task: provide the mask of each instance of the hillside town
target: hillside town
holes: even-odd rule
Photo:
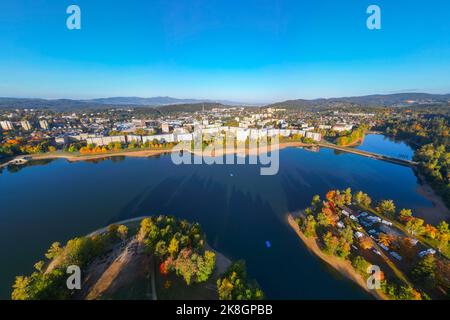
[[[363,124],[375,124],[375,114],[363,112],[341,112],[337,111],[316,113],[268,107],[231,107],[218,105],[192,112],[178,111],[165,113],[158,113],[142,108],[121,108],[91,111],[58,112],[45,109],[3,109],[0,113],[0,125],[2,132],[0,144],[4,147],[0,152],[0,156],[8,156],[26,152],[8,152],[7,147],[16,145],[37,147],[37,152],[53,151],[56,149],[78,151],[84,146],[105,147],[112,144],[142,146],[153,143],[162,144],[192,141],[200,131],[204,141],[232,135],[238,142],[244,142],[250,139],[255,140],[278,136],[282,138],[294,138],[301,141],[318,142],[326,135],[342,135]]]

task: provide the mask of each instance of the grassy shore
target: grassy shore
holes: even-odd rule
[[[299,237],[303,242],[310,252],[314,254],[323,261],[332,267],[339,273],[346,278],[352,281],[374,297],[379,300],[390,300],[384,293],[379,290],[369,290],[366,283],[365,279],[355,270],[349,261],[333,256],[325,254],[320,248],[317,242],[317,238],[310,238],[306,237],[299,227],[293,216],[290,213],[287,218],[289,224],[294,230]]]

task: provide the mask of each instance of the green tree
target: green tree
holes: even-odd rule
[[[449,227],[448,223],[444,222],[446,221],[441,221],[438,225],[437,227],[438,231],[442,234],[449,234]]]
[[[238,261],[231,264],[226,273],[220,277],[217,281],[217,287],[219,295],[219,300],[259,300],[264,298],[264,294],[255,281],[250,281],[247,279],[247,275],[244,261]]]
[[[412,219],[412,210],[410,209],[401,209],[399,213],[399,217],[400,221],[408,221],[411,217]]]
[[[128,233],[128,227],[127,227],[124,225],[120,225],[119,227],[118,225],[117,232],[121,240],[123,240],[127,239]]]
[[[216,256],[214,252],[210,251],[205,251],[205,253],[203,257],[199,256],[198,260],[197,261],[197,267],[198,271],[197,276],[197,282],[203,282],[208,280],[210,276],[213,272],[215,267]]]
[[[316,223],[315,219],[313,215],[308,215],[305,220],[303,231],[306,237],[310,238],[311,237],[315,237],[316,235]]]
[[[353,199],[356,203],[361,205],[365,207],[370,207],[372,200],[368,195],[368,194],[361,192],[363,191],[358,191],[353,197]]]
[[[179,240],[174,237],[170,241],[168,249],[168,253],[173,257],[174,257],[178,254],[179,248]]]
[[[352,259],[352,265],[357,271],[359,273],[365,278],[366,278],[369,276],[367,272],[368,268],[372,265],[369,262],[362,257],[361,256],[357,256]]]
[[[425,231],[424,220],[416,218],[413,218],[408,221],[405,228],[407,232],[413,235],[422,235]]]
[[[156,255],[161,258],[164,258],[167,254],[168,253],[167,246],[166,242],[163,240],[159,240],[161,241],[158,241],[155,247],[155,255]]]
[[[323,238],[323,242],[325,247],[324,250],[327,254],[334,255],[339,245],[339,241],[337,237],[333,236],[331,232],[327,232],[324,236]]]
[[[412,276],[415,281],[427,289],[433,289],[436,285],[436,260],[434,255],[425,255],[414,267],[411,273]]]
[[[311,206],[314,211],[314,212],[318,212],[321,208],[321,199],[319,195],[314,195],[312,199]]]
[[[388,216],[386,217],[394,218],[395,216],[396,208],[393,200],[382,200],[379,204],[376,209],[379,213]]]
[[[351,205],[352,201],[352,193],[351,188],[347,188],[344,192],[344,203],[347,205]]]
[[[346,242],[350,244],[350,245],[353,244],[353,230],[351,226],[349,225],[347,225],[343,231],[342,230],[341,236],[344,240]]]
[[[175,270],[177,275],[182,276],[188,286],[194,281],[195,281],[195,277],[198,272],[198,267],[197,262],[199,258],[198,254],[194,253],[189,249],[182,249],[179,254],[175,262]]]
[[[23,276],[17,276],[13,285],[13,289],[12,296],[11,295],[12,300],[30,300],[30,293],[29,286],[31,281],[30,278]]]
[[[150,218],[145,218],[141,221],[139,233],[139,237],[143,240],[147,247],[152,248],[156,243],[156,241],[159,235],[160,230],[158,228],[153,222]]]
[[[63,249],[61,248],[61,244],[58,242],[54,242],[48,250],[46,254],[45,255],[47,259],[51,260],[55,258],[60,255]]]

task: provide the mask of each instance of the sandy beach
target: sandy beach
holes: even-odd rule
[[[424,177],[419,173],[415,169],[415,174],[419,177],[420,183],[417,189],[417,192],[431,202],[433,206],[429,207],[420,208],[416,209],[416,216],[423,218],[427,222],[436,225],[444,220],[447,221],[450,219],[450,211],[445,204],[442,199],[431,187],[426,181]]]
[[[290,226],[291,226],[308,249],[311,252],[332,267],[338,272],[346,278],[352,281],[358,285],[374,297],[379,300],[390,300],[385,294],[378,290],[369,290],[367,286],[366,282],[363,278],[353,267],[349,261],[341,259],[337,257],[331,256],[326,254],[322,252],[317,243],[316,238],[307,238],[300,229],[298,225],[295,221],[293,216],[290,214],[286,217]]]
[[[32,160],[55,159],[65,159],[71,162],[94,160],[112,157],[122,156],[129,157],[138,157],[136,158],[148,157],[171,153],[173,149],[167,148],[166,149],[136,150],[126,150],[114,152],[109,152],[94,154],[88,154],[82,155],[58,152],[54,153],[38,154],[28,155]],[[237,148],[229,150],[225,149],[217,150],[211,154],[214,156],[218,156],[235,153],[238,154],[253,155],[265,152],[265,149],[253,148],[252,149],[246,148]],[[301,142],[283,142],[276,146],[271,146],[269,150],[280,150],[291,147],[311,147],[315,145],[305,144]],[[204,150],[203,155],[206,156],[212,156]],[[198,152],[190,152],[194,154],[198,154]],[[16,158],[21,158],[24,156],[20,156]]]

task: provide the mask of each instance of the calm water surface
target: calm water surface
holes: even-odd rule
[[[377,134],[367,134],[362,145],[355,148],[362,150],[376,153],[397,158],[402,159],[408,160],[412,160],[414,153],[413,149],[404,142],[402,141],[397,141],[389,137],[383,135]]]
[[[97,162],[70,163],[65,160],[56,160],[45,165],[28,166],[15,173],[4,170],[0,177],[0,258],[0,298],[9,298],[11,285],[16,275],[30,273],[34,262],[38,261],[53,241],[65,241],[78,235],[82,235],[113,222],[136,216],[156,214],[167,214],[200,222],[211,245],[233,259],[246,259],[250,277],[257,279],[269,298],[306,299],[365,299],[369,298],[362,290],[335,273],[309,252],[286,223],[286,213],[305,208],[316,193],[322,195],[330,189],[350,187],[354,190],[366,190],[374,199],[393,198],[399,207],[405,206],[410,208],[431,206],[431,203],[416,193],[417,180],[410,168],[349,154],[339,154],[327,149],[316,152],[290,148],[280,152],[280,170],[277,176],[259,176],[259,167],[250,165],[194,166],[174,166],[169,156],[146,158],[107,159]],[[266,248],[265,241],[270,241],[272,247]]]

